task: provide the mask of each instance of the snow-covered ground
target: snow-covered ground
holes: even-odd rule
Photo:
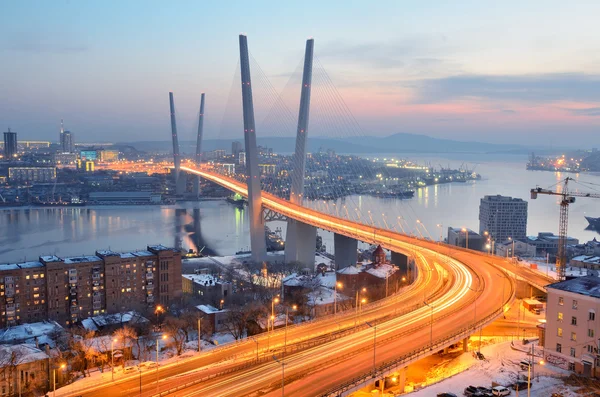
[[[481,350],[487,360],[476,360],[471,353],[464,353],[455,359],[432,368],[427,375],[427,384],[409,385],[409,388],[414,386],[414,391],[407,395],[411,397],[431,397],[443,392],[451,392],[457,395],[463,395],[463,391],[468,385],[491,387],[493,382],[507,386],[515,382],[519,375],[521,380],[527,379],[527,372],[520,369],[519,362],[528,358],[526,352],[512,349],[510,341],[493,345],[484,346]],[[567,371],[548,365],[537,364],[534,369],[535,377],[532,382],[531,397],[548,397],[553,392],[562,392],[564,397],[574,397],[578,395],[563,384],[559,376],[569,375]],[[516,393],[511,388],[512,396]]]

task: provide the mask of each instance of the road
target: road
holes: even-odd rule
[[[292,204],[288,201],[263,192],[263,205],[290,218],[370,243],[377,243],[393,251],[406,253],[417,258],[419,273],[416,282],[394,297],[365,306],[355,328],[357,317],[353,311],[287,329],[287,339],[290,349],[285,359],[286,395],[315,395],[323,393],[358,376],[369,373],[373,367],[373,340],[376,329],[364,323],[377,324],[376,366],[420,349],[428,349],[430,342],[448,337],[473,326],[474,322],[486,318],[489,324],[502,307],[509,304],[513,296],[515,278],[520,277],[542,287],[550,281],[546,277],[518,266],[504,259],[358,223]],[[281,350],[286,336],[281,329],[270,335],[263,335],[258,339],[259,363],[255,362],[257,346],[253,340],[247,341],[203,355],[182,365],[159,369],[159,390],[165,390],[229,370],[233,371],[187,388],[175,395],[253,395],[257,390],[281,394],[281,365],[269,357],[275,355],[279,360],[283,359]],[[184,171],[199,175],[244,196],[248,193],[243,183],[207,170],[182,167]],[[135,395],[139,389],[139,379],[133,378],[116,385],[108,385],[86,395]],[[142,395],[151,395],[156,392],[156,374],[142,375]]]

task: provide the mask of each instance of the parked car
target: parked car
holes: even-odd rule
[[[520,391],[527,390],[528,386],[528,382],[526,381],[519,381],[515,383],[510,387],[514,390],[518,390]]]
[[[150,368],[155,368],[158,364],[154,361],[148,361],[140,364],[141,367]]]
[[[132,373],[137,371],[137,367],[135,366],[129,366],[131,367],[126,367],[123,369],[123,373],[126,374]]]
[[[498,396],[502,397],[503,396],[507,396],[511,394],[511,391],[507,388],[503,386],[496,386],[492,388],[492,392],[493,396]]]
[[[478,387],[472,386],[472,385],[465,388],[463,394],[467,397],[471,397],[480,391],[476,388]]]
[[[450,392],[446,392],[442,393],[438,393],[436,397],[459,397],[455,394]]]
[[[520,361],[519,365],[522,370],[528,370],[531,364],[529,361],[528,361],[522,360],[524,361]]]

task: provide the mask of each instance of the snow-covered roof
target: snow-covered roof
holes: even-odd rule
[[[385,278],[390,276],[395,273],[398,269],[397,267],[389,264],[380,264],[380,265],[372,267],[366,270],[366,272],[376,277],[381,278]]]
[[[40,260],[47,263],[52,262],[58,262],[62,261],[62,259],[54,255],[49,255],[51,256],[42,256],[41,255]]]
[[[19,268],[20,267],[16,264],[1,264],[0,267],[0,271],[18,270]]]
[[[126,323],[141,323],[148,322],[148,320],[135,311],[131,311],[123,313],[106,314],[92,317],[82,320],[82,325],[85,329],[90,330],[96,331],[100,328],[111,325]]]
[[[208,274],[184,274],[181,276],[193,282],[202,286],[210,286],[218,284],[216,283],[224,284],[228,282],[223,281],[216,277],[212,275]]]
[[[0,356],[6,357],[10,357],[15,353],[16,361],[17,365],[42,360],[48,359],[49,357],[45,352],[39,349],[34,346],[26,344],[18,344],[16,345],[0,345]]]
[[[571,261],[577,261],[587,263],[600,263],[600,256],[579,255],[581,256],[572,257]]]
[[[565,291],[597,298],[600,298],[600,278],[593,276],[584,276],[548,285],[546,288]]]
[[[140,257],[143,256],[154,256],[154,254],[148,251],[135,251],[137,252],[133,252],[132,255]]]
[[[102,261],[98,256],[93,255],[91,256],[87,256],[75,257],[65,258],[64,261],[65,264],[73,264],[86,263]]]
[[[346,267],[337,271],[337,273],[341,274],[356,275],[360,273],[360,269],[359,269],[355,266],[350,266]]]
[[[149,245],[148,248],[149,249],[157,251],[173,250],[174,249],[170,248],[164,246],[160,244],[158,245]]]
[[[333,289],[335,287],[336,281],[336,273],[332,271],[329,272],[321,273],[320,273],[316,275],[316,277],[319,281],[321,286]]]
[[[25,341],[57,332],[63,332],[64,330],[58,323],[51,321],[43,321],[45,322],[28,323],[15,326],[11,326],[0,331],[0,343],[12,343]]]
[[[44,267],[44,266],[41,262],[37,261],[28,261],[30,262],[19,263],[18,266],[23,269],[28,268],[35,268]]]
[[[220,310],[216,308],[211,305],[199,305],[195,307],[200,311],[206,314],[212,314],[220,312],[224,312],[229,311],[226,309]]]

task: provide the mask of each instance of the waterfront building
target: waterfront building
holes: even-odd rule
[[[91,192],[89,195],[89,202],[97,204],[159,204],[163,198],[159,193],[145,192],[124,192],[116,191],[114,192]]]
[[[0,327],[35,321],[52,320],[64,325],[76,323],[85,318],[102,314],[153,306],[158,303],[165,305],[176,302],[182,295],[181,268],[181,253],[177,250],[158,245],[147,247],[146,251],[117,254],[111,251],[97,251],[95,255],[61,258],[53,255],[40,257],[39,261],[0,265],[0,308]]]
[[[498,195],[494,196],[486,196],[480,200],[479,215],[480,224],[478,233],[482,235],[486,232],[488,232],[492,240],[496,242],[508,240],[509,238],[516,239],[525,239],[527,228],[527,215],[528,203],[522,199]]]
[[[600,357],[598,353],[600,314],[596,312],[600,306],[600,278],[595,276],[585,276],[571,279],[546,286],[548,293],[546,322],[544,334],[544,350],[545,360],[551,364],[590,377],[600,377]]]
[[[117,150],[110,150],[104,149],[98,151],[99,155],[99,160],[102,162],[111,162],[118,161],[119,159],[119,151]]]
[[[74,150],[74,139],[73,134],[69,131],[63,131],[61,134],[61,148],[63,152],[68,153],[72,153]]]
[[[558,251],[559,240],[559,236],[549,232],[542,232],[535,236],[531,236],[527,237],[527,242],[535,247],[537,256],[545,256],[548,254],[555,255]],[[575,238],[567,236],[566,238],[566,242],[568,246],[573,246],[579,244],[579,240]]]
[[[484,250],[484,238],[479,234],[470,229],[466,228],[460,228],[448,227],[448,233],[447,242],[452,245],[460,247],[467,247],[467,239],[468,241],[468,248],[475,250]]]
[[[52,182],[56,180],[56,167],[9,167],[9,181],[15,183],[47,183]]]
[[[12,131],[8,127],[8,131],[4,133],[4,158],[8,160],[13,158],[17,156],[17,133]]]
[[[58,152],[53,154],[54,165],[69,166],[73,166],[77,164],[77,154],[75,153],[70,153]]]

